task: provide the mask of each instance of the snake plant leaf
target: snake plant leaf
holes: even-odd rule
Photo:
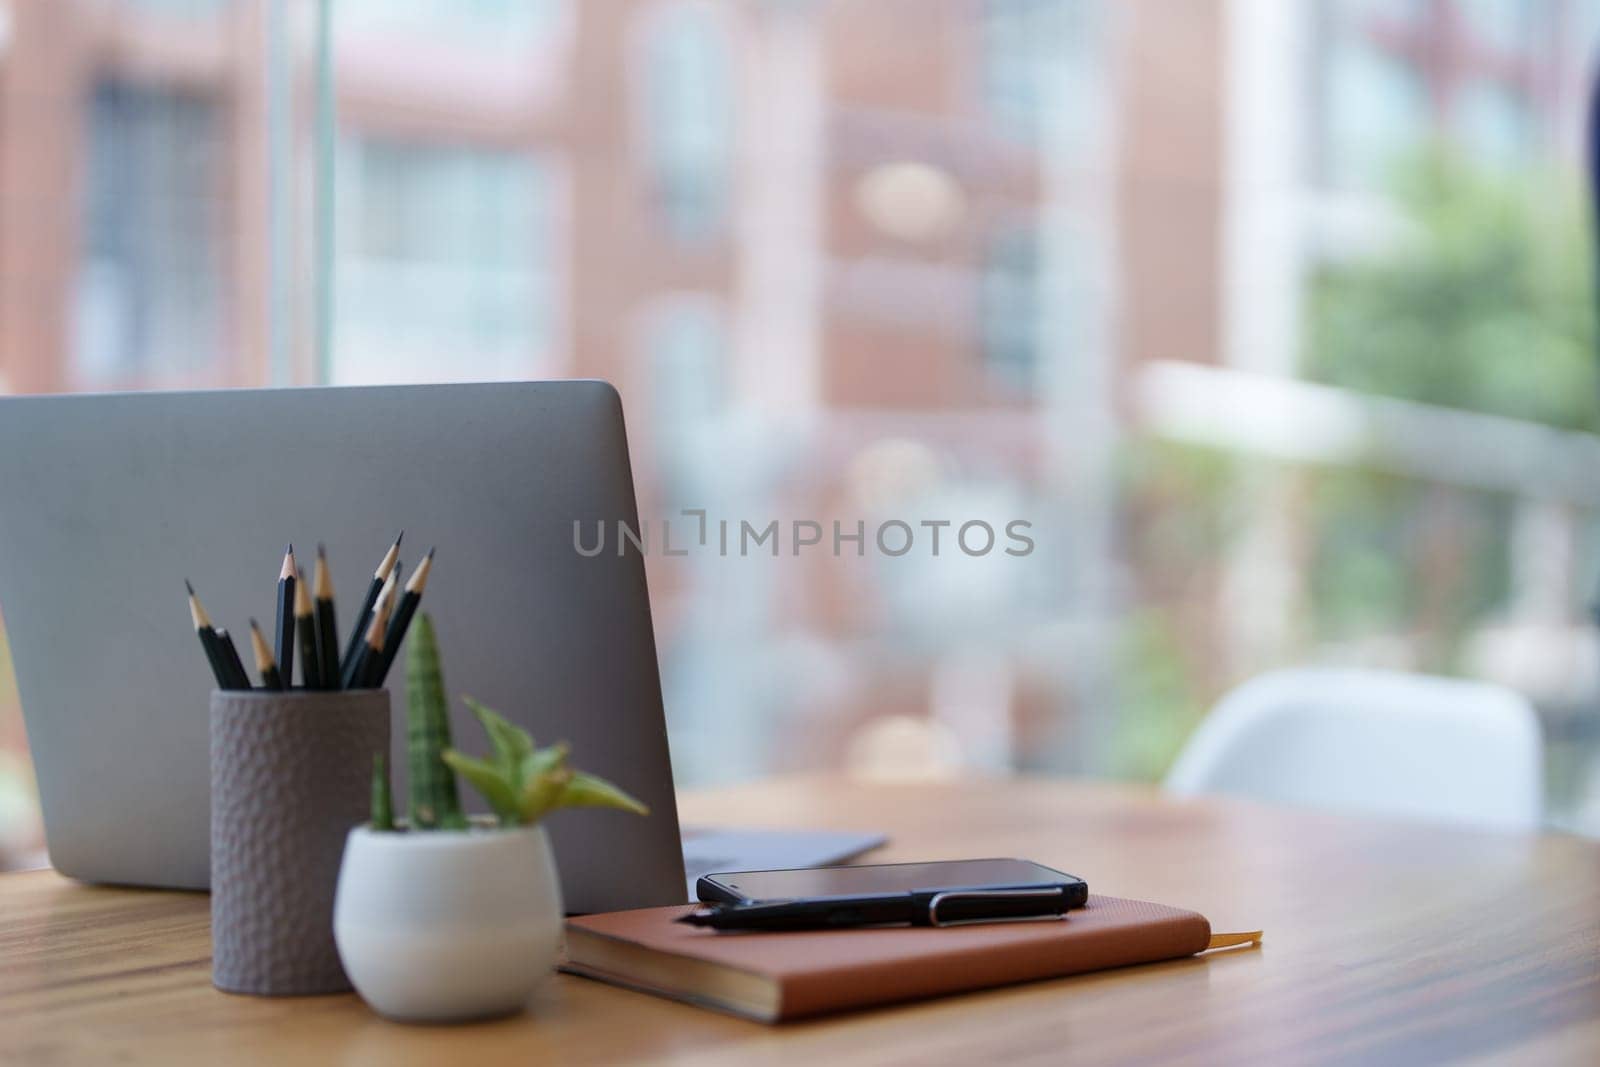
[[[495,754],[495,760],[514,787],[521,775],[521,765],[524,759],[534,751],[534,742],[529,733],[491,709],[470,697],[463,696],[463,701],[472,711],[487,734]]]
[[[642,815],[648,814],[649,808],[638,800],[605,779],[583,772],[575,772],[567,783],[556,803],[555,807],[598,807],[619,809]]]
[[[394,831],[392,796],[384,753],[374,753],[371,793],[371,803],[370,826],[375,831]]]
[[[572,770],[561,764],[549,770],[531,777],[524,778],[519,799],[519,815],[522,825],[533,825],[545,814],[556,807],[573,775]]]
[[[437,641],[432,619],[427,612],[420,612],[412,623],[408,639],[409,653],[407,663],[407,729],[411,827],[415,830],[464,828],[467,823],[461,811],[455,777],[442,761],[440,752],[453,746]]]

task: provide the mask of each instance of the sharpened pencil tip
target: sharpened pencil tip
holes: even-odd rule
[[[184,583],[187,591],[190,596],[196,595],[194,589],[189,579],[185,578]]]
[[[254,617],[250,617],[248,621],[249,625],[253,631],[259,629],[257,621]]]
[[[403,539],[404,533],[404,529],[401,529],[395,540],[394,545],[397,549],[399,547]]]
[[[325,559],[325,548],[323,542],[318,542],[317,549],[317,557],[320,559]]]
[[[430,547],[426,554],[426,558],[430,560],[434,557],[435,551],[435,547]]]

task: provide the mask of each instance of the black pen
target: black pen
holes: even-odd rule
[[[677,918],[676,922],[715,930],[776,931],[838,929],[883,925],[945,926],[954,923],[988,922],[1059,918],[1069,906],[1069,898],[1055,886],[1035,889],[957,890],[935,894],[924,904],[915,894],[783,900],[767,903],[702,905]]]
[[[771,931],[813,929],[834,925],[820,920],[818,916],[799,914],[791,902],[770,904],[732,905],[703,905],[677,918],[678,923],[717,930],[762,930]]]

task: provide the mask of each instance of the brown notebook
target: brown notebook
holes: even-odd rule
[[[674,922],[688,908],[677,906],[594,915],[568,920],[566,971],[763,1021],[774,1022],[1032,980],[1194,955],[1208,949],[1259,941],[1260,933],[1212,936],[1208,920],[1197,913],[1152,903],[1093,895],[1085,906],[1060,919],[944,927],[886,927],[771,933],[721,933]]]

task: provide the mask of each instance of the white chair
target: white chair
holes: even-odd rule
[[[1543,743],[1538,721],[1528,702],[1515,692],[1496,685],[1382,671],[1296,668],[1262,675],[1229,693],[1197,728],[1166,778],[1165,789],[1178,795],[1220,793],[1342,812],[1439,819],[1508,828],[1535,828],[1541,820]]]

